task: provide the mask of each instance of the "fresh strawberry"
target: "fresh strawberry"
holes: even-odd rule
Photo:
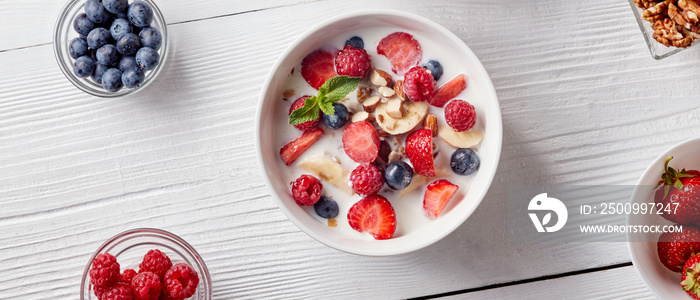
[[[428,99],[429,104],[438,107],[442,107],[450,100],[458,96],[467,87],[466,78],[465,74],[460,74],[443,85],[439,87],[432,97]]]
[[[408,96],[412,101],[421,102],[426,101],[432,97],[435,91],[435,81],[429,70],[422,67],[413,67],[404,75],[403,88],[406,96]]]
[[[415,131],[408,135],[405,141],[405,148],[406,156],[408,157],[416,172],[427,177],[432,177],[436,176],[434,165],[432,135],[432,130],[424,128]]]
[[[677,171],[673,168],[668,166],[669,162],[674,157],[669,157],[666,161],[664,167],[664,171],[658,184],[659,188],[655,193],[655,203],[663,205],[662,217],[670,221],[680,224],[700,223],[700,171],[694,170],[685,170]],[[668,208],[671,211],[664,211]]]
[[[700,252],[700,227],[693,225],[683,225],[683,232],[666,232],[660,235],[657,245],[657,251],[661,262],[665,267],[674,272],[681,272],[683,266],[690,257]]]
[[[379,152],[380,142],[378,134],[374,127],[369,123],[365,121],[353,122],[345,128],[342,138],[343,147],[347,155],[354,161],[360,163],[372,163],[377,157]]]
[[[346,75],[352,77],[360,77],[362,78],[366,76],[372,67],[370,55],[363,49],[347,45],[343,49],[338,52],[335,58],[335,65],[338,75]]]
[[[410,34],[403,32],[395,32],[381,39],[377,47],[378,54],[386,56],[390,61],[392,65],[392,71],[399,75],[405,74],[410,68],[418,65],[422,57],[422,51],[420,43]]]
[[[447,203],[458,189],[459,187],[444,179],[440,179],[428,184],[425,191],[423,203],[423,209],[425,214],[429,219],[433,220],[437,218],[443,210]]]
[[[290,165],[317,141],[325,134],[324,130],[318,127],[317,127],[310,130],[306,131],[298,138],[290,142],[283,146],[280,150],[280,155],[285,165]]]
[[[394,235],[396,228],[396,216],[393,208],[391,204],[385,197],[376,194],[366,197],[355,203],[348,212],[347,217],[350,227],[359,232],[366,232],[370,234],[377,240],[388,239]]]
[[[301,75],[311,86],[317,89],[330,78],[336,76],[334,65],[334,56],[329,52],[319,49],[309,54],[302,60],[301,69]]]
[[[690,259],[689,258],[683,267],[682,275],[681,280],[681,285],[684,291],[690,295],[693,299],[700,300],[700,254],[692,256]]]
[[[309,121],[302,123],[294,125],[293,126],[298,129],[304,131],[317,127],[321,119],[321,112],[319,109],[319,118],[315,120]],[[292,104],[289,111],[289,115],[291,115],[294,110],[298,109],[303,107],[307,98],[311,96],[305,95],[295,100]]]

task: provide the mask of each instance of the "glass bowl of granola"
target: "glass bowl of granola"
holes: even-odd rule
[[[662,59],[677,53],[693,45],[695,40],[700,38],[700,5],[691,0],[628,0],[635,15],[637,22],[644,36],[645,41],[652,56],[656,59]]]

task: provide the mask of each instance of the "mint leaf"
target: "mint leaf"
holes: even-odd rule
[[[360,78],[358,77],[351,77],[343,75],[344,76],[338,76],[328,79],[319,89],[319,93],[323,90],[325,94],[324,100],[332,104],[342,99],[346,96],[351,92],[357,88]]]
[[[292,112],[289,117],[289,125],[295,125],[300,124],[309,121],[313,121],[318,119],[319,115],[319,106],[318,99],[316,96],[312,96],[305,99],[304,106],[293,111]]]
[[[330,116],[334,116],[335,112],[332,103],[330,103],[326,101],[320,101],[319,104],[319,106],[322,112],[327,115]]]
[[[320,87],[316,96],[312,96],[306,99],[303,107],[296,109],[290,114],[288,124],[295,125],[309,121],[313,121],[319,119],[319,109],[329,116],[333,116],[335,112],[332,104],[344,98],[348,94],[357,88],[360,78],[358,77],[340,76],[336,76],[329,79]]]

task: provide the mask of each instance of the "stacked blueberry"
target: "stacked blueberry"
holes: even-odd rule
[[[160,58],[157,50],[161,47],[162,36],[158,29],[150,26],[153,19],[153,10],[150,5],[142,1],[135,1],[129,4],[127,0],[87,0],[84,9],[84,13],[80,13],[73,22],[74,29],[80,36],[71,41],[69,47],[69,54],[74,58],[73,71],[76,76],[84,78],[89,76],[95,82],[102,85],[108,92],[116,92],[123,87],[134,88],[142,84],[145,78],[145,72],[154,69],[159,62]]]

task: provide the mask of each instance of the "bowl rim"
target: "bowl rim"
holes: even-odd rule
[[[177,243],[194,256],[193,258],[201,267],[205,274],[200,274],[200,283],[203,279],[205,281],[204,285],[207,290],[208,299],[211,299],[212,293],[212,282],[210,272],[203,258],[192,245],[179,236],[171,232],[162,229],[145,227],[143,228],[135,228],[123,231],[114,235],[101,244],[93,253],[85,266],[81,281],[80,295],[80,299],[84,299],[86,283],[90,286],[89,272],[93,261],[97,255],[101,254],[103,250],[113,243],[113,242],[137,233],[147,233],[159,236],[161,238],[170,239]]]
[[[635,187],[630,202],[637,198],[640,191],[640,187],[643,183],[643,179],[651,172],[666,160],[670,154],[679,148],[688,144],[696,142],[700,142],[700,136],[696,137],[688,138],[669,147],[659,155],[647,166],[638,180]],[[631,261],[635,268],[634,268],[654,295],[659,298],[664,298],[664,294],[659,290],[649,276],[641,271],[640,256],[636,249],[641,244],[655,243],[653,242],[632,242],[632,232],[627,232],[627,246]],[[627,225],[630,225],[630,219],[633,215],[627,215],[626,221]]]
[[[256,155],[266,185],[275,203],[290,220],[301,230],[316,240],[330,247],[347,253],[366,256],[392,256],[412,252],[426,247],[435,243],[451,233],[465,222],[482,202],[492,183],[496,173],[501,154],[503,138],[502,117],[496,92],[492,82],[482,63],[469,47],[456,35],[441,25],[427,18],[405,11],[389,9],[374,9],[370,10],[362,9],[331,17],[311,27],[296,38],[277,59],[269,71],[262,88],[257,107],[254,134]],[[497,139],[494,152],[493,167],[487,175],[485,182],[486,186],[477,194],[475,203],[457,221],[452,223],[439,233],[422,243],[416,243],[412,246],[399,249],[382,250],[349,248],[337,243],[325,239],[311,230],[304,227],[278,196],[266,170],[266,165],[261,147],[262,121],[263,110],[266,94],[272,85],[273,77],[284,61],[297,46],[312,35],[332,24],[357,17],[373,17],[371,16],[408,19],[428,25],[433,30],[438,31],[446,37],[462,47],[464,51],[475,59],[478,65],[474,72],[484,76],[488,79],[483,88],[494,96],[495,102],[488,105],[494,105],[499,114],[490,118],[489,125],[493,127],[493,138]]]
[[[135,88],[123,88],[116,92],[103,91],[99,92],[86,88],[86,83],[80,82],[83,80],[89,80],[91,79],[80,78],[76,76],[68,65],[69,61],[66,61],[62,55],[66,53],[70,40],[63,41],[58,38],[63,36],[59,33],[64,26],[68,26],[72,29],[73,21],[68,19],[70,17],[69,13],[74,6],[83,6],[87,0],[68,0],[59,13],[54,25],[53,36],[53,52],[57,65],[68,81],[80,90],[90,95],[103,98],[116,98],[134,94],[144,89],[154,81],[162,71],[170,51],[167,24],[164,15],[157,5],[154,0],[134,0],[130,2],[143,1],[150,5],[154,13],[154,19],[151,24],[152,25],[157,22],[162,24],[161,28],[158,28],[162,37],[162,44],[158,51],[160,56],[157,66],[153,69],[148,71],[143,83],[139,86]]]

